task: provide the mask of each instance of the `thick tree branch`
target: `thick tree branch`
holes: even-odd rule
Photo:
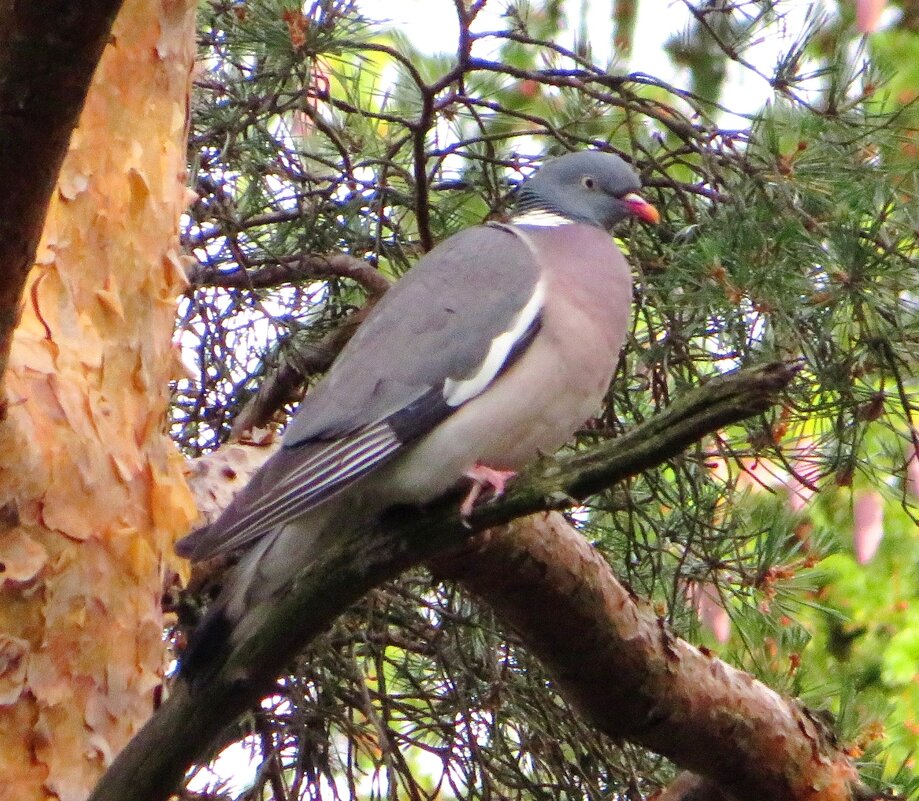
[[[637,599],[617,581],[605,559],[559,514],[552,512],[520,519],[505,528],[488,530],[459,552],[433,561],[435,575],[457,580],[493,607],[513,627],[554,678],[560,692],[609,737],[636,742],[709,779],[736,798],[763,801],[849,801],[858,777],[850,759],[836,747],[824,725],[799,706],[742,672],[671,634],[649,603]]]
[[[74,128],[77,124],[95,68],[109,39],[110,29],[123,0],[86,0],[77,4],[68,0],[32,0],[28,2],[0,1],[0,185],[4,186],[0,198],[0,316],[0,379],[5,372],[13,331],[17,325],[26,277],[33,263],[51,195]]]
[[[471,531],[457,518],[455,498],[446,498],[430,508],[394,514],[385,527],[331,538],[318,547],[319,558],[295,580],[288,594],[276,604],[260,632],[240,644],[213,676],[193,689],[181,679],[173,687],[171,696],[116,760],[95,791],[92,801],[166,799],[188,767],[207,753],[208,744],[229,723],[271,689],[272,683],[284,664],[363,593],[406,568],[431,559],[468,540]],[[796,372],[786,365],[772,364],[712,380],[626,435],[591,452],[548,464],[537,464],[512,485],[504,499],[476,510],[469,521],[473,531],[504,524],[522,515],[570,505],[571,500],[662,463],[694,441],[725,426],[767,410]]]

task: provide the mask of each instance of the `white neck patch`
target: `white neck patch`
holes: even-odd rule
[[[530,210],[511,218],[510,224],[517,225],[527,225],[539,227],[555,227],[572,224],[573,221],[559,214],[544,210]]]

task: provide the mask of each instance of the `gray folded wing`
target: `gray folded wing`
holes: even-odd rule
[[[407,445],[423,436],[468,400],[483,391],[527,346],[539,330],[542,285],[535,258],[518,237],[503,227],[481,226],[462,231],[428,253],[382,298],[322,380],[307,395],[285,431],[282,449],[273,456],[211,526],[194,532],[176,545],[177,552],[198,560],[241,547],[335,495],[362,476],[395,458]]]

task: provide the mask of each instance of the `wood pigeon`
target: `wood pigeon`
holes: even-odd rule
[[[266,462],[214,523],[178,541],[176,552],[195,561],[242,550],[242,556],[182,657],[183,671],[194,674],[195,664],[209,661],[207,653],[254,631],[273,597],[314,558],[321,539],[344,527],[372,525],[389,506],[427,503],[469,479],[474,483],[460,511],[467,515],[483,487],[500,494],[506,480],[535,456],[556,451],[599,407],[613,375],[629,323],[631,292],[630,268],[608,233],[616,223],[631,216],[657,223],[658,211],[641,197],[639,176],[618,156],[586,150],[552,159],[520,185],[516,215],[507,223],[489,223],[461,231],[431,250],[381,299],[324,377],[305,397],[284,433],[281,449]]]

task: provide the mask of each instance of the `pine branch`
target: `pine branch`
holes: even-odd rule
[[[471,531],[457,518],[455,498],[447,498],[430,509],[399,514],[371,535],[364,531],[329,542],[311,568],[299,576],[258,633],[242,643],[207,682],[193,688],[181,679],[174,684],[169,698],[115,761],[92,795],[92,801],[119,801],[128,797],[142,801],[168,798],[189,766],[206,755],[209,743],[231,722],[270,691],[276,676],[293,656],[366,591],[411,566],[433,558],[468,541]],[[520,516],[571,504],[571,500],[665,462],[692,442],[723,427],[765,411],[794,376],[796,368],[774,363],[714,379],[624,436],[584,454],[551,463],[536,465],[513,483],[504,499],[476,510],[470,521],[472,532],[506,523]]]
[[[649,603],[637,598],[617,580],[607,562],[560,514],[550,513],[519,519],[506,527],[485,532],[458,553],[436,560],[432,566],[436,576],[455,580],[488,603],[519,634],[526,647],[538,657],[556,683],[556,689],[592,723],[611,738],[638,743],[707,779],[733,798],[766,801],[850,801],[859,777],[851,760],[836,745],[825,725],[793,700],[782,697],[757,680],[673,635]],[[705,798],[717,798],[707,786]]]

